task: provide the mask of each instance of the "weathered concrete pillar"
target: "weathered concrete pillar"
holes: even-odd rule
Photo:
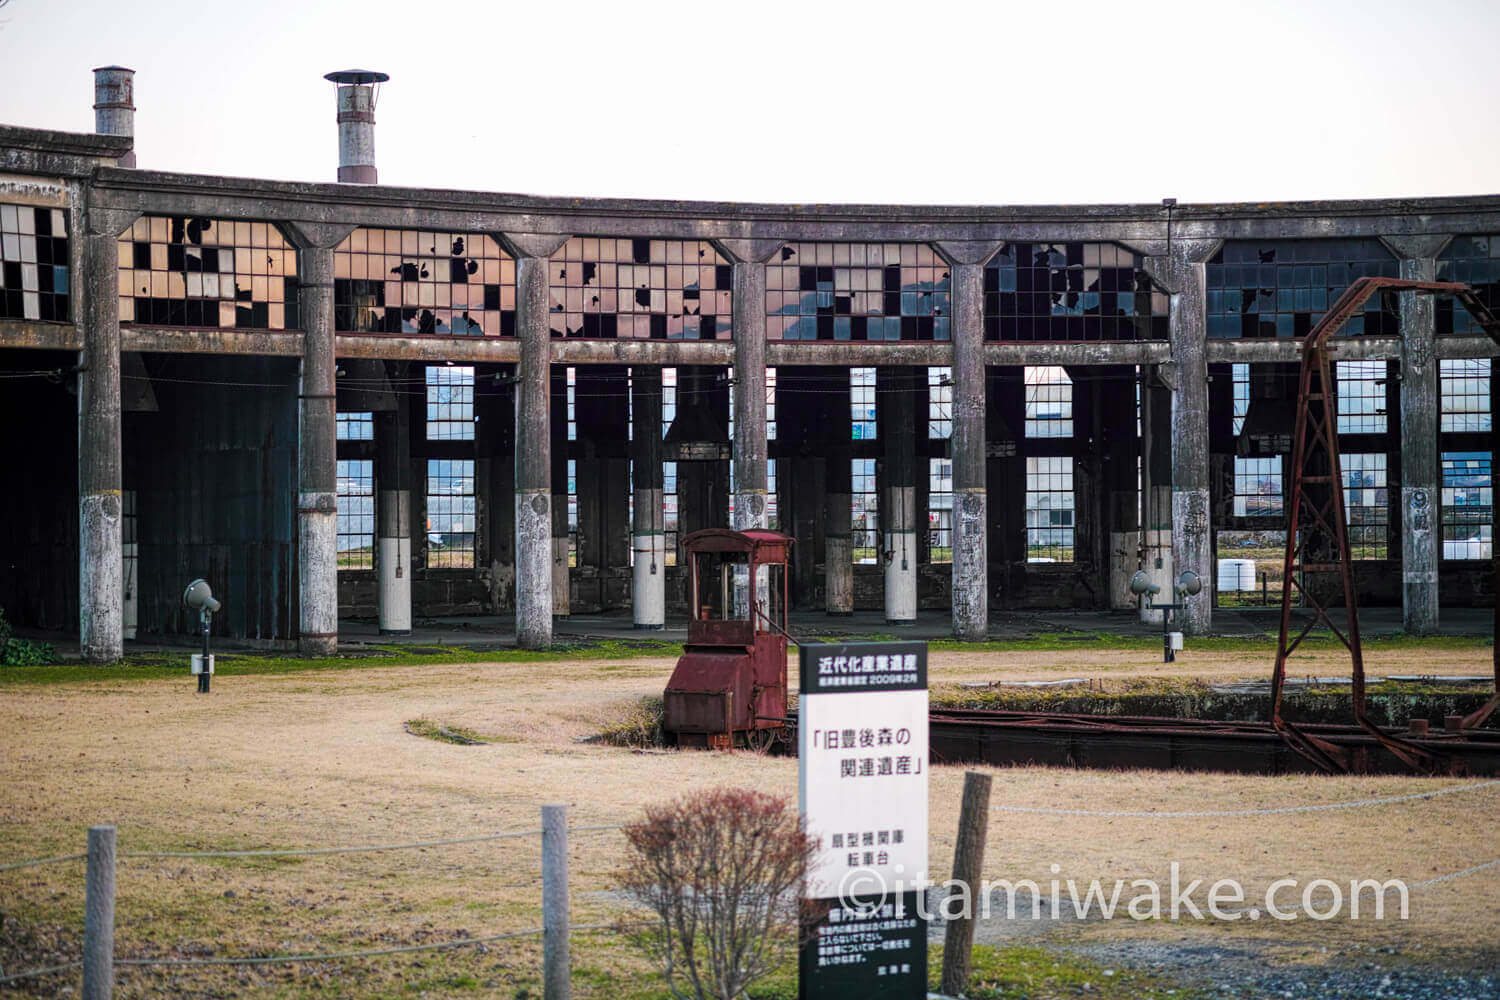
[[[1209,416],[1206,350],[1206,263],[1222,242],[1217,240],[1190,239],[1172,242],[1169,258],[1156,258],[1154,270],[1170,292],[1170,338],[1173,361],[1166,375],[1173,389],[1170,430],[1172,451],[1172,553],[1175,573],[1194,570],[1203,580],[1203,589],[1176,618],[1184,632],[1199,635],[1211,631],[1215,581],[1210,508],[1210,461]],[[1164,587],[1162,600],[1170,599],[1171,590]]]
[[[632,596],[634,625],[637,629],[659,629],[664,627],[666,566],[662,431],[662,371],[656,367],[636,366],[631,369],[633,490],[634,494],[632,536],[633,560]]]
[[[412,626],[411,561],[411,512],[410,395],[398,391],[395,410],[379,412],[376,417],[376,432],[378,453],[377,476],[379,487],[378,531],[376,561],[378,576],[378,616],[380,633],[386,635],[409,635]]]
[[[877,413],[880,417],[885,463],[885,487],[880,510],[883,544],[885,620],[889,624],[913,624],[917,612],[918,521],[914,442],[916,389],[911,367],[881,368],[877,373],[879,390]]]
[[[828,615],[847,616],[853,613],[853,567],[851,449],[852,436],[849,379],[849,368],[829,369],[830,390],[822,394],[822,420],[826,421],[825,524],[825,609]]]
[[[951,440],[953,504],[951,524],[952,547],[952,625],[954,638],[967,641],[984,641],[988,627],[988,561],[986,465],[986,417],[983,312],[983,269],[990,252],[979,253],[952,265],[953,402],[952,407],[953,431]]]
[[[767,418],[766,407],[766,335],[765,328],[766,260],[782,246],[782,241],[731,239],[719,241],[719,249],[733,260],[732,330],[735,360],[732,368],[734,429],[732,452],[734,465],[733,526],[736,530],[766,529],[769,525]]]
[[[1440,493],[1439,461],[1440,367],[1434,347],[1435,315],[1433,296],[1405,293],[1400,296],[1402,347],[1400,390],[1400,436],[1401,458],[1400,519],[1401,526],[1403,619],[1406,632],[1416,635],[1434,635],[1439,627]],[[1416,280],[1435,281],[1436,257],[1451,236],[1416,236],[1385,240],[1401,259],[1401,277]]]
[[[507,233],[505,238],[516,254],[517,290],[517,332],[522,355],[517,366],[516,405],[515,487],[516,639],[520,648],[547,649],[552,643],[553,590],[551,436],[550,403],[549,258],[567,236]]]
[[[299,651],[304,656],[326,656],[336,654],[338,641],[336,426],[333,277],[333,249],[316,245],[301,250],[301,313],[304,330],[304,349],[300,369],[298,469],[299,606],[300,610]]]
[[[122,500],[120,336],[118,302],[117,237],[134,219],[119,213],[89,209],[82,251],[82,350],[79,357],[79,528],[80,648],[86,662],[104,664],[118,662],[123,656]]]
[[[738,530],[765,529],[769,524],[768,502],[766,381],[765,296],[766,268],[761,261],[733,263],[733,332],[735,351],[733,374],[734,431],[732,450],[734,464],[733,527]]]

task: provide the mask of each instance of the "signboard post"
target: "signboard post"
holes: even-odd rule
[[[819,842],[804,891],[805,917],[799,964],[800,996],[805,1000],[910,1000],[927,996],[927,922],[918,898],[927,877],[928,809],[928,723],[927,648],[925,642],[813,644],[800,647],[800,695],[798,722],[800,807],[809,834]]]

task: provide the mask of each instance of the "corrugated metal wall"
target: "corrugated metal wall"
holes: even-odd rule
[[[249,639],[293,639],[297,628],[297,535],[295,518],[297,433],[297,365],[292,359],[158,355],[146,358],[159,406],[158,413],[127,413],[124,436],[124,484],[138,493],[140,556],[140,633],[192,633],[197,624],[181,606],[181,591],[194,577],[205,577],[224,601],[223,611],[214,618],[214,633]]]

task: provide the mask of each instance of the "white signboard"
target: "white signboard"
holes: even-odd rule
[[[808,831],[819,843],[803,894],[827,912],[806,929],[800,965],[803,998],[893,999],[925,996],[926,921],[918,916],[915,892],[927,875],[928,807],[928,708],[926,644],[921,642],[807,645],[800,648],[801,692],[797,717],[801,810]]]

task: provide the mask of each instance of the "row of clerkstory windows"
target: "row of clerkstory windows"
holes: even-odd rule
[[[145,325],[220,328],[299,329],[297,252],[273,223],[180,216],[145,216],[119,239],[120,321]],[[360,228],[334,249],[335,326],[341,332],[495,337],[515,335],[516,263],[494,237],[484,233]],[[548,265],[550,326],[555,337],[642,339],[726,339],[731,335],[732,264],[707,240],[573,237],[552,255]],[[790,242],[766,263],[765,315],[768,338],[791,341],[943,341],[951,338],[951,275],[949,265],[926,243]],[[1074,241],[1006,243],[984,267],[983,310],[986,339],[1008,341],[1164,340],[1168,336],[1168,294],[1150,274],[1145,256],[1114,243]],[[1228,240],[1206,265],[1206,326],[1211,339],[1304,336],[1357,277],[1399,275],[1399,261],[1378,239]],[[0,289],[0,316],[67,320],[66,214],[60,210],[0,205],[5,271]],[[1438,255],[1437,278],[1469,283],[1492,309],[1500,310],[1500,236],[1458,236]],[[1345,334],[1396,334],[1400,325],[1392,295],[1375,296],[1344,327]],[[1479,333],[1471,317],[1449,299],[1437,300],[1437,333]]]
[[[430,459],[427,472],[427,559],[429,568],[471,568],[474,564],[475,513],[474,464],[470,459]],[[1029,559],[1035,563],[1073,560],[1074,508],[1071,458],[1040,457],[1028,459],[1026,499]],[[338,468],[340,568],[373,568],[375,487],[372,460],[340,459]],[[425,369],[426,433],[430,441],[473,441],[475,376],[473,367],[447,365]],[[1026,369],[1027,388],[1038,387],[1027,401],[1028,437],[1055,437],[1071,435],[1071,383],[1061,368]],[[882,547],[875,459],[851,459],[851,509],[852,559],[858,563],[876,563]],[[934,456],[928,460],[928,557],[934,563],[952,562],[952,460]],[[850,371],[851,439],[874,440],[877,424],[875,368]],[[928,436],[937,441],[952,435],[951,369],[934,367],[928,371]],[[663,462],[662,529],[666,537],[667,565],[675,565],[679,527],[677,462]],[[347,412],[338,414],[339,441],[371,441],[374,437],[373,413]],[[577,461],[569,460],[567,477],[570,563],[576,564],[578,519]],[[665,435],[677,413],[677,374],[674,368],[662,369],[662,430]],[[576,441],[576,368],[565,369],[567,439]],[[767,371],[766,395],[768,439],[776,438],[776,369]],[[768,461],[769,524],[777,528],[775,460]],[[730,462],[731,494],[734,489],[734,468]],[[733,408],[731,404],[729,434],[733,436]],[[633,518],[634,490],[629,498]],[[627,424],[633,435],[633,415]]]
[[[1442,452],[1441,519],[1444,559],[1488,559],[1494,529],[1490,453],[1452,450]],[[427,520],[428,565],[437,569],[473,566],[475,502],[473,460],[432,459],[428,463]],[[1075,533],[1074,466],[1070,456],[1027,457],[1025,501],[1028,561],[1073,561]],[[1389,517],[1388,458],[1385,453],[1353,451],[1341,455],[1343,493],[1352,554],[1355,559],[1388,559]],[[370,568],[373,559],[374,481],[371,461],[352,459],[339,461],[339,547],[341,568]],[[1441,431],[1458,433],[1489,432],[1492,423],[1488,359],[1441,361]],[[461,441],[474,439],[474,368],[467,366],[432,366],[426,369],[426,424],[429,441]],[[1388,427],[1385,411],[1385,363],[1360,361],[1336,364],[1340,434],[1385,434]],[[1284,455],[1234,457],[1231,514],[1236,518],[1276,520],[1285,516]],[[1072,383],[1063,367],[1025,368],[1025,437],[1036,439],[1072,437]],[[877,562],[881,551],[880,510],[875,459],[851,459],[851,555],[856,562]],[[928,557],[931,562],[952,561],[952,460],[933,456],[928,463]],[[849,387],[852,440],[874,440],[878,423],[875,369],[851,369]],[[951,370],[936,367],[928,369],[928,437],[938,441],[952,436]],[[667,536],[668,565],[675,565],[678,534],[677,462],[664,462],[662,529]],[[356,412],[338,415],[339,440],[368,441],[374,438],[372,414]],[[1249,365],[1233,366],[1234,431],[1241,434],[1249,405]],[[662,369],[662,432],[669,428],[677,413],[677,372]],[[575,560],[578,509],[576,463],[569,461],[567,510]],[[576,441],[576,369],[566,369],[568,438]],[[769,438],[775,437],[777,375],[773,367],[765,383]],[[768,469],[771,526],[777,526],[774,459]]]
[[[1493,526],[1491,452],[1446,449],[1441,452],[1440,515],[1443,559],[1491,559]],[[1340,455],[1348,537],[1353,559],[1390,559],[1390,497],[1388,485],[1388,455],[1383,452],[1346,451]],[[1440,361],[1440,433],[1489,433],[1492,427],[1491,396],[1491,363],[1489,359],[1448,359]],[[1336,362],[1337,426],[1339,434],[1387,434],[1386,392],[1387,364],[1382,361]],[[1234,457],[1231,515],[1237,518],[1283,519],[1285,511],[1286,478],[1283,454]],[[1234,433],[1241,434],[1249,405],[1249,365],[1234,365]]]

